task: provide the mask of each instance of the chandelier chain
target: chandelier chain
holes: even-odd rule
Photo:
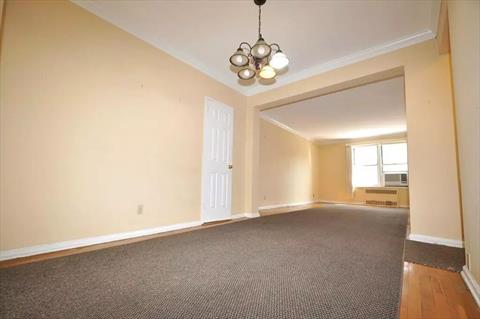
[[[252,46],[247,42],[241,42],[236,50],[229,60],[233,70],[238,71],[237,74],[240,80],[250,80],[256,77],[260,79],[273,79],[277,76],[277,72],[287,66],[289,61],[285,54],[280,50],[280,46],[275,43],[269,44],[263,39],[261,26],[262,28],[262,7],[266,2],[268,0],[254,0],[254,4],[258,6],[258,37]],[[252,82],[243,82],[247,84]]]
[[[258,23],[258,35],[260,39],[262,37],[261,30],[261,5],[259,5]]]

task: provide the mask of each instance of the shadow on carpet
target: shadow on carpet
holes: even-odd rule
[[[455,272],[461,272],[465,262],[465,253],[463,248],[457,248],[440,245],[426,243],[408,240],[405,240],[405,255],[404,259],[405,261],[423,265]]]
[[[177,318],[269,318],[398,319],[403,263],[403,254],[408,210],[355,207],[338,205],[252,219],[90,252],[0,270],[0,318],[114,318],[118,319]]]

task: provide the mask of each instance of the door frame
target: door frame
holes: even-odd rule
[[[208,104],[212,102],[217,103],[232,110],[232,134],[231,141],[232,139],[231,148],[231,162],[233,163],[234,132],[235,111],[234,108],[224,103],[207,96],[204,97],[203,120],[202,150],[201,177],[201,196],[200,201],[201,207],[201,211],[200,222],[209,222],[223,219],[214,219],[208,218],[207,214],[204,208],[204,194],[205,196],[204,180],[206,177],[206,169],[205,169],[207,153],[205,149],[205,141],[207,134],[207,125],[206,127],[207,119],[207,110]],[[226,220],[232,216],[233,190],[233,170],[230,177],[230,189],[226,191],[231,195],[228,197],[227,212]]]

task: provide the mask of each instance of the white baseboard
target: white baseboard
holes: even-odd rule
[[[297,206],[307,205],[316,203],[316,201],[309,201],[307,202],[301,202],[284,204],[270,205],[262,206],[258,207],[258,209],[259,211],[264,210],[280,208],[294,207]]]
[[[69,249],[88,246],[98,244],[121,240],[144,236],[187,228],[198,226],[203,224],[199,221],[190,222],[170,225],[151,228],[128,232],[119,233],[101,236],[80,239],[49,244],[33,246],[9,250],[0,251],[0,260],[5,260],[52,252]]]
[[[233,214],[231,215],[231,219],[237,219],[246,217],[246,214],[242,213],[236,213],[238,214]]]
[[[189,228],[201,225],[203,221],[195,221],[191,222],[170,225],[151,228],[128,232],[119,233],[101,236],[80,239],[49,244],[33,246],[15,249],[0,251],[0,261],[30,256],[81,247],[127,239],[151,235],[171,231]],[[260,216],[250,213],[243,213],[239,214],[232,214],[232,219],[244,218],[245,217],[251,218]]]
[[[247,213],[239,213],[237,214],[233,214],[231,215],[231,219],[248,218],[253,218],[261,216],[257,214]]]
[[[475,279],[472,274],[469,270],[467,266],[464,266],[461,275],[464,281],[469,289],[477,304],[480,308],[480,286],[478,282]]]
[[[422,242],[435,244],[453,247],[459,248],[463,248],[464,247],[463,242],[464,241],[445,238],[429,236],[425,235],[415,234],[410,234],[408,237],[409,240]]]

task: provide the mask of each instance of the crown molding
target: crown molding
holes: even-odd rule
[[[260,118],[271,124],[276,126],[310,142],[318,146],[323,146],[335,144],[360,144],[365,142],[386,141],[390,141],[405,140],[407,137],[407,131],[388,134],[376,135],[372,136],[353,139],[319,139],[310,137],[280,122],[270,117],[264,113],[260,111]]]
[[[422,42],[435,38],[438,25],[438,20],[440,9],[440,1],[432,1],[432,8],[430,22],[430,29],[422,32],[420,32],[359,51],[353,53],[349,55],[334,59],[294,73],[284,74],[280,77],[278,77],[276,83],[267,86],[259,84],[258,82],[251,86],[243,86],[239,84],[237,78],[229,73],[219,72],[213,70],[198,59],[187,53],[172,47],[158,39],[155,42],[147,40],[139,34],[119,25],[105,14],[103,14],[101,8],[93,1],[69,0],[73,3],[124,31],[160,50],[180,61],[186,64],[243,95],[250,96],[279,88],[279,87],[345,66]]]
[[[389,134],[375,135],[366,137],[349,139],[316,139],[313,141],[316,145],[321,146],[329,145],[334,144],[339,144],[356,145],[372,143],[381,142],[388,142],[403,141],[407,139],[407,130],[402,132],[398,132]]]
[[[71,2],[75,4],[105,21],[143,41],[182,62],[190,66],[215,80],[244,95],[246,94],[250,87],[242,87],[237,80],[237,76],[233,77],[229,74],[228,76],[221,72],[214,71],[199,60],[191,55],[179,50],[175,49],[159,39],[155,42],[146,39],[141,35],[118,24],[106,15],[101,13],[102,11],[95,3],[94,1],[70,0]]]
[[[430,22],[430,29],[433,34],[434,38],[437,36],[439,23],[441,4],[442,1],[432,1],[431,13]]]
[[[345,66],[365,60],[387,53],[435,38],[435,34],[430,30],[421,32],[379,45],[342,57],[325,62],[304,70],[277,78],[277,82],[267,87],[256,84],[246,91],[246,95],[250,96],[272,90],[291,83],[333,70]]]
[[[270,117],[264,113],[262,112],[260,112],[260,118],[282,129],[287,131],[304,139],[308,141],[312,141],[313,140],[309,137],[308,137],[300,132],[280,122]]]

